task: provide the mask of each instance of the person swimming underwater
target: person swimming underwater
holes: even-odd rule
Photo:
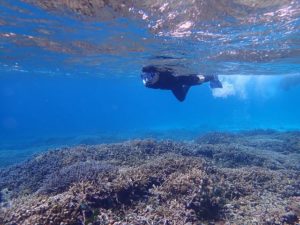
[[[165,67],[159,67],[152,65],[143,67],[141,76],[144,85],[148,88],[168,90],[171,90],[172,92],[179,101],[184,101],[189,90],[190,86],[200,85],[206,82],[210,82],[210,88],[222,88],[222,84],[219,80],[217,75],[199,75],[195,74],[185,75],[174,75],[174,71],[172,69]]]

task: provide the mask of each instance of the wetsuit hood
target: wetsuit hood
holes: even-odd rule
[[[159,74],[156,68],[151,66],[147,66],[149,67],[144,67],[141,74],[141,77],[145,86],[153,84],[157,82],[159,78]]]

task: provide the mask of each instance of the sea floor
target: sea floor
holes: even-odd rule
[[[191,224],[300,224],[300,132],[280,132],[268,130],[257,130],[237,133],[207,133],[187,142],[150,139],[125,141],[120,143],[72,146],[44,152],[22,163],[0,170],[0,224],[100,224],[163,224]]]

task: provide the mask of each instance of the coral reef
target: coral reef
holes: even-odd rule
[[[115,144],[108,144],[58,149],[41,154],[23,163],[0,171],[0,224],[88,224],[92,225],[105,224],[248,224],[298,224],[300,217],[300,191],[299,144],[300,136],[298,132],[252,131],[236,133],[211,133],[200,137],[193,143],[147,140],[136,140]]]
[[[109,164],[101,162],[95,161],[87,161],[85,162],[79,162],[63,168],[62,169],[47,176],[39,190],[40,193],[59,193],[66,190],[71,184],[76,183],[87,181],[91,181],[98,180],[100,175],[106,175],[114,172],[117,168]]]

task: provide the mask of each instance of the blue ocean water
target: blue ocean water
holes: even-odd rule
[[[3,0],[0,4],[0,158],[2,166],[18,162],[38,151],[54,147],[80,143],[83,139],[92,137],[95,142],[112,142],[126,139],[153,137],[157,138],[190,139],[204,132],[213,131],[232,131],[258,129],[295,130],[300,129],[300,5],[299,1],[266,1],[263,5],[256,1],[228,1],[227,8],[214,1],[201,5],[191,5],[177,2],[174,6],[167,1],[158,8],[156,0],[152,5],[143,5],[143,1],[125,9],[118,11],[113,5],[99,11],[76,11],[63,0],[64,8],[50,6],[41,1],[13,1]],[[224,86],[221,90],[211,90],[207,84],[191,88],[185,102],[178,102],[170,92],[145,88],[140,78],[140,73],[142,66],[155,64],[172,66],[182,74],[193,72],[207,74],[218,74]],[[193,11],[195,7],[200,10],[198,14]],[[207,6],[210,10],[204,15]]]

